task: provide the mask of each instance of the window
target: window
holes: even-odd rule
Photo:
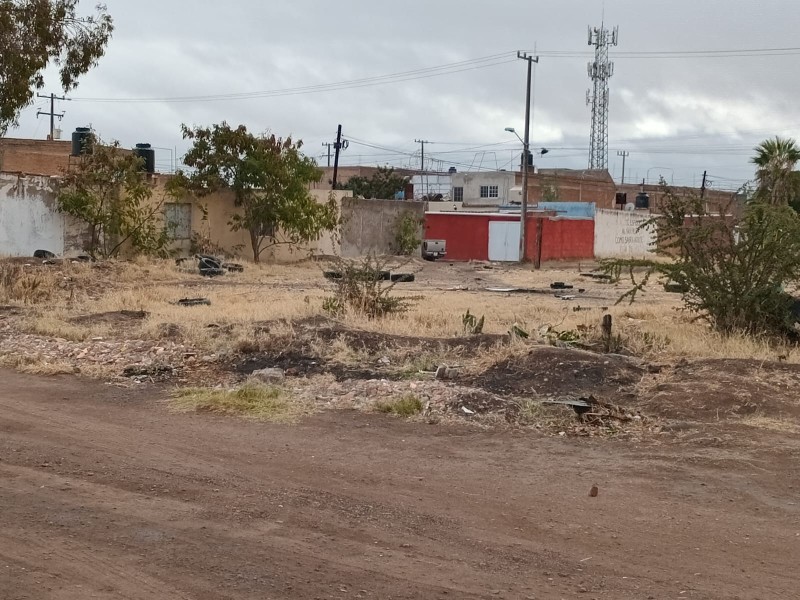
[[[167,203],[164,205],[166,225],[172,239],[177,240],[189,239],[191,236],[191,211],[192,205],[188,203]]]
[[[463,202],[464,188],[462,187],[454,187],[453,190],[453,201],[456,202]]]
[[[495,185],[486,185],[484,186],[480,186],[480,198],[499,198],[499,186]]]

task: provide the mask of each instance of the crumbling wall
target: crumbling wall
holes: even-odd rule
[[[56,179],[51,177],[29,176],[7,173],[0,173],[0,255],[13,256],[31,256],[36,249],[44,249],[62,255],[65,249],[65,217],[56,210]]]
[[[370,200],[346,198],[342,200],[341,251],[342,257],[356,257],[372,253],[380,255],[387,255],[396,253],[396,238],[398,222],[404,214],[409,213],[420,222],[419,234],[421,240],[423,232],[422,224],[425,217],[425,203],[412,201]]]

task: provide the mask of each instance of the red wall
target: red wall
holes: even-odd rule
[[[550,219],[546,218],[541,220],[543,224],[541,261],[588,259],[594,258],[594,232],[595,222],[591,219]],[[533,261],[536,254],[536,236],[537,218],[528,218],[527,256]]]
[[[448,213],[427,213],[425,219],[425,239],[444,239],[447,243],[447,259],[453,261],[488,260],[489,221],[517,221],[518,217],[447,212]],[[543,224],[542,239],[542,261],[588,259],[594,258],[594,221],[587,219],[554,219],[528,216],[528,255],[530,259],[535,258],[537,222],[540,218]]]

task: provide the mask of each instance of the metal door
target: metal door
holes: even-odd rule
[[[490,261],[515,262],[519,260],[520,233],[520,223],[509,221],[489,221],[489,241],[488,256]]]

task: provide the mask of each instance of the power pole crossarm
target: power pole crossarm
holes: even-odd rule
[[[625,184],[625,174],[626,158],[630,155],[630,151],[617,151],[617,156],[622,157],[622,169],[621,184]]]
[[[421,170],[425,172],[425,144],[429,143],[427,140],[415,139],[415,143],[417,143],[421,144]]]
[[[55,113],[55,101],[60,100],[64,101],[68,99],[63,96],[57,96],[54,94],[45,95],[37,93],[37,97],[51,100],[50,101],[50,112],[41,111],[37,111],[37,116],[44,115],[50,116],[50,130],[49,139],[53,141],[55,130],[55,118],[63,119],[65,112]]]

